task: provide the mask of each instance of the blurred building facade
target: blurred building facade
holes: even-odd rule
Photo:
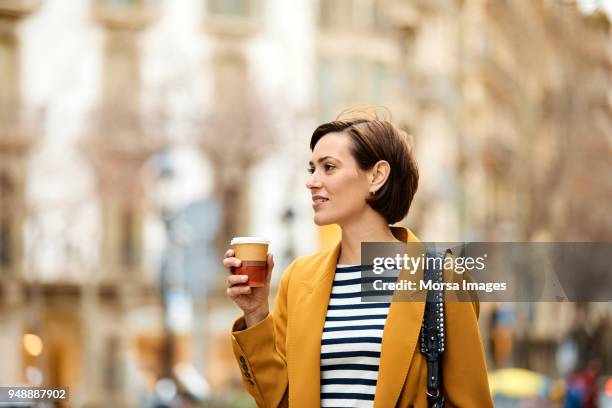
[[[21,117],[19,37],[16,28],[20,21],[36,11],[41,3],[30,1],[13,1],[0,4],[1,43],[3,80],[0,140],[2,147],[2,240],[2,324],[4,352],[1,379],[3,384],[27,383],[70,387],[72,403],[76,406],[134,406],[139,397],[133,390],[153,386],[141,382],[153,380],[140,373],[149,373],[153,378],[161,375],[161,303],[157,285],[142,272],[143,221],[147,197],[141,181],[141,168],[157,146],[150,133],[145,135],[139,108],[139,56],[138,33],[153,21],[150,8],[143,2],[126,2],[123,6],[103,1],[92,2],[91,14],[104,30],[105,44],[102,58],[104,66],[100,80],[101,95],[92,134],[83,137],[82,147],[96,173],[97,194],[89,199],[100,199],[100,230],[99,265],[82,265],[75,280],[60,272],[61,279],[47,279],[24,256],[25,219],[37,216],[28,210],[38,207],[26,200],[28,147],[39,139],[26,127],[36,120]]]
[[[344,0],[319,3],[318,36],[318,122],[329,121],[348,106],[383,105],[391,109],[394,121],[409,133],[420,169],[420,186],[407,219],[402,222],[426,241],[556,241],[610,240],[612,225],[601,203],[608,201],[611,191],[607,175],[611,172],[609,136],[612,132],[610,18],[602,11],[586,14],[579,5],[556,2],[476,2],[442,1],[427,2]],[[552,376],[560,375],[557,365],[559,347],[578,330],[588,331],[593,345],[606,357],[604,343],[595,333],[609,325],[609,305],[601,304],[586,305],[533,303],[511,306],[516,320],[509,324],[513,345],[499,362],[491,356],[491,367],[518,364]],[[489,321],[499,308],[493,304],[483,304],[481,323],[485,344],[491,344]],[[320,230],[323,247],[339,238],[339,229],[325,226]],[[586,330],[573,316],[586,313],[597,317]],[[610,369],[609,355],[600,362]],[[594,163],[593,171],[584,163]]]
[[[402,52],[402,66],[399,83],[404,98],[399,110],[402,122],[415,134],[415,145],[422,174],[421,184],[407,222],[426,240],[453,241],[608,241],[612,233],[612,224],[599,203],[606,202],[611,192],[607,176],[611,170],[609,136],[612,132],[610,69],[610,18],[602,9],[592,14],[582,11],[579,4],[556,2],[396,2],[389,2],[388,15],[395,23]],[[562,375],[557,365],[561,345],[577,331],[588,332],[590,344],[599,351],[604,372],[610,369],[609,353],[603,352],[605,341],[595,333],[609,325],[610,311],[608,304],[567,304],[530,303],[511,306],[513,319],[506,322],[514,346],[500,362],[491,355],[491,368],[514,364],[554,376]],[[491,344],[491,316],[506,305],[482,304],[480,323],[485,345]],[[600,316],[584,326],[574,316],[583,314],[586,307],[590,316]]]
[[[216,248],[222,250],[233,235],[253,233],[262,192],[254,188],[254,172],[270,151],[290,152],[284,168],[265,181],[273,186],[290,173],[279,197],[287,208],[267,228],[303,238],[316,227],[295,219],[310,209],[298,172],[306,163],[298,162],[309,141],[303,127],[334,119],[338,113],[350,106],[379,105],[389,107],[394,122],[409,132],[421,171],[421,183],[409,216],[402,222],[424,240],[454,241],[609,240],[612,230],[605,206],[612,192],[608,181],[612,106],[610,20],[602,13],[587,14],[563,2],[495,2],[368,0],[302,1],[306,16],[300,21],[312,35],[313,90],[300,117],[288,107],[282,114],[301,125],[279,131],[277,114],[270,106],[283,104],[262,92],[253,50],[261,42],[275,43],[267,35],[272,0],[198,0],[203,11],[198,36],[211,47],[200,69],[209,73],[211,103],[202,115],[193,146],[211,166],[212,195],[222,210]],[[142,105],[143,35],[158,22],[159,8],[147,0],[91,1],[90,15],[102,35],[98,99],[78,147],[93,171],[98,212],[99,260],[78,270],[79,279],[42,279],[27,261],[24,246],[27,220],[36,216],[25,196],[29,153],[39,131],[31,125],[38,120],[21,102],[18,24],[40,6],[36,1],[16,0],[0,3],[0,159],[0,346],[17,353],[1,353],[0,380],[5,383],[43,381],[72,387],[76,406],[135,405],[134,387],[153,391],[156,380],[168,374],[168,364],[195,361],[196,349],[205,347],[205,358],[196,364],[215,390],[240,389],[240,374],[235,367],[226,330],[238,311],[224,296],[221,270],[209,289],[217,294],[193,304],[197,315],[207,326],[206,341],[188,334],[170,337],[162,281],[145,261],[148,217],[164,218],[143,175],[152,159],[171,144],[162,131],[164,115],[147,114]],[[510,348],[491,354],[491,366],[519,365],[554,376],[560,375],[556,362],[558,348],[577,330],[594,338],[609,315],[608,305],[536,304],[515,306]],[[500,306],[483,304],[480,323],[485,342],[506,335],[489,323]],[[325,247],[339,237],[337,228],[315,229],[319,247]],[[290,243],[284,248],[288,258],[299,254],[299,247]],[[303,41],[297,53],[308,52],[309,41]],[[42,351],[35,349],[36,338],[42,342]]]

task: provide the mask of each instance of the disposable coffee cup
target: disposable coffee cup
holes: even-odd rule
[[[248,275],[248,280],[247,285],[251,287],[262,287],[266,285],[266,275],[268,247],[270,242],[268,239],[260,237],[235,237],[231,240],[230,244],[234,252],[234,256],[241,260],[241,266],[232,268],[232,274],[243,275]]]

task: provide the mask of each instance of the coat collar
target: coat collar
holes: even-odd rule
[[[322,333],[337,262],[340,251],[340,241],[332,249],[319,254],[318,259],[314,262],[312,274],[303,281],[295,311],[295,319],[289,319],[292,333],[288,351],[293,362],[289,367],[290,385],[289,389],[291,401],[307,407],[320,405],[320,358]],[[374,406],[379,407],[394,406],[398,399],[407,375],[409,366],[416,347],[424,310],[424,303],[412,301],[393,301],[390,307],[383,334],[380,364]],[[391,227],[392,232],[397,239],[403,242],[421,242],[408,228]]]

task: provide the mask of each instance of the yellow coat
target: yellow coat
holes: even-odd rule
[[[284,407],[307,408],[320,406],[320,358],[322,333],[340,248],[340,242],[333,249],[298,258],[290,265],[282,276],[273,311],[261,322],[247,329],[243,318],[239,318],[232,327],[232,347],[241,370],[244,385],[260,407]],[[375,408],[403,407],[427,408],[426,393],[427,362],[418,349],[418,339],[424,311],[424,302],[391,302],[383,333],[379,372],[374,401]],[[477,324],[479,307],[477,302],[447,302],[446,307],[446,348],[443,358],[442,379],[448,407],[475,408],[493,407],[489,389],[484,354]],[[396,238],[404,242],[419,242],[409,229],[392,227],[392,231]]]

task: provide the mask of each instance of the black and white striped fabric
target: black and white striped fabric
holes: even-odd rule
[[[321,407],[373,407],[378,373],[383,332],[390,304],[386,302],[366,302],[361,300],[361,275],[364,270],[371,270],[372,266],[364,265],[356,265],[350,266],[338,265],[336,270],[324,327],[321,345]]]

